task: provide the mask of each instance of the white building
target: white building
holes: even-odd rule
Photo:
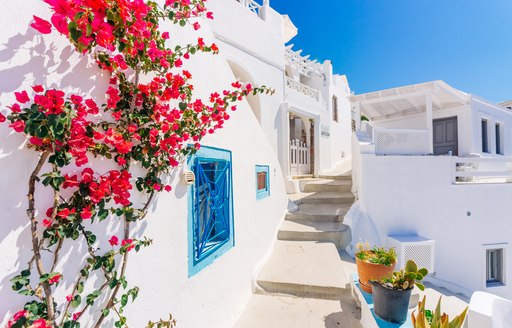
[[[274,88],[275,96],[259,95],[242,102],[220,132],[203,140],[201,155],[212,162],[200,163],[191,158],[187,165],[199,174],[202,165],[214,165],[220,177],[232,182],[232,188],[224,190],[230,199],[229,226],[223,234],[224,238],[210,253],[197,253],[196,246],[200,241],[194,232],[194,188],[183,183],[181,179],[185,166],[170,180],[174,187],[172,193],[160,195],[146,223],[140,224],[137,236],[146,235],[154,240],[154,245],[131,257],[127,279],[140,287],[139,297],[133,306],[128,306],[126,313],[131,326],[142,327],[149,319],[157,320],[171,312],[181,327],[231,327],[240,315],[251,294],[253,279],[271,250],[278,228],[287,208],[286,189],[293,191],[295,187],[290,178],[297,175],[315,175],[332,167],[343,158],[350,156],[351,112],[347,97],[350,93],[346,77],[333,74],[331,62],[317,63],[284,46],[294,34],[293,24],[270,7],[267,1],[262,4],[249,1],[217,0],[208,3],[216,19],[211,22],[201,22],[203,27],[199,32],[206,42],[216,42],[220,49],[220,56],[198,55],[187,62],[187,69],[193,73],[196,96],[206,98],[212,90],[223,90],[237,79]],[[41,36],[28,26],[33,16],[50,17],[50,11],[43,1],[5,1],[0,3],[0,101],[2,110],[14,101],[14,92],[28,89],[36,83],[100,99],[104,96],[109,76],[98,76],[99,71],[93,61],[72,51],[68,41],[57,33]],[[11,291],[9,279],[25,267],[30,255],[30,230],[26,215],[26,178],[36,161],[35,154],[23,147],[24,141],[21,135],[11,134],[5,124],[0,126],[3,141],[0,154],[1,183],[10,189],[0,199],[3,221],[0,233],[0,317],[2,326],[28,300]],[[56,269],[65,275],[58,298],[65,299],[77,272],[73,271],[82,260],[86,251],[84,247],[69,247],[63,249],[62,262]],[[177,29],[166,22],[161,27],[178,33],[175,39],[180,41],[197,40],[198,31]],[[95,228],[113,234],[120,229],[119,223],[106,221]],[[84,327],[90,324],[98,313],[91,310],[83,320]],[[300,148],[300,155],[292,154],[293,147]],[[97,246],[107,248],[107,239]],[[40,203],[51,203],[44,196]],[[262,177],[262,187],[256,182]]]
[[[512,298],[512,255],[510,246],[512,242],[512,223],[510,219],[512,190],[511,180],[512,170],[512,113],[509,109],[455,89],[440,80],[352,96],[351,100],[353,109],[368,117],[371,122],[363,122],[353,138],[353,163],[354,191],[357,195],[361,217],[367,215],[373,222],[380,241],[385,244],[390,236],[417,235],[435,242],[433,275],[430,279],[435,283],[470,296],[472,292],[480,290]]]

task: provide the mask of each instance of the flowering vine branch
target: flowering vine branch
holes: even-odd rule
[[[265,87],[256,87],[234,82],[231,89],[212,93],[207,101],[194,98],[190,72],[182,68],[184,61],[199,52],[216,54],[219,50],[215,44],[207,44],[199,37],[196,43],[169,48],[169,32],[159,31],[159,20],[168,20],[180,26],[190,25],[196,30],[201,27],[195,18],[205,16],[212,19],[213,15],[205,9],[204,0],[166,0],[162,7],[153,1],[137,0],[45,0],[53,12],[50,21],[35,16],[31,26],[43,34],[52,33],[53,29],[65,36],[79,53],[93,56],[100,68],[111,75],[104,104],[77,94],[66,95],[64,91],[36,85],[29,91],[15,92],[16,102],[9,107],[10,113],[6,117],[0,114],[0,122],[8,121],[13,130],[26,136],[29,149],[39,153],[39,159],[29,179],[27,216],[30,222],[33,255],[26,268],[11,279],[13,289],[29,298],[23,309],[14,315],[7,327],[50,327],[77,328],[84,313],[93,308],[101,311],[93,327],[101,327],[105,319],[114,314],[116,327],[127,327],[124,311],[127,304],[138,296],[139,287],[129,287],[125,276],[130,252],[151,245],[152,239],[133,237],[132,222],[144,219],[156,193],[172,190],[171,186],[165,183],[166,176],[187,157],[199,149],[201,139],[221,128],[230,117],[228,111],[237,109],[233,104],[248,95],[273,91]],[[55,296],[62,277],[59,253],[69,243],[86,243],[87,255],[77,272],[71,292],[63,300]],[[95,223],[117,217],[123,221],[124,229],[122,236],[98,236],[89,228]],[[36,186],[38,182],[53,191],[53,206],[43,211],[36,209]],[[112,162],[116,168],[106,171],[90,162],[90,156]],[[85,283],[94,275],[103,277],[99,289],[88,290]],[[148,199],[142,207],[133,204],[134,188]],[[97,244],[108,240],[112,248],[102,254]],[[51,259],[48,265],[44,264],[42,252],[49,252]],[[133,165],[145,172],[134,177],[131,171]],[[149,82],[141,82],[143,74]]]

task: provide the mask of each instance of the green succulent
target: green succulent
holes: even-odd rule
[[[371,263],[377,264],[381,264],[387,266],[391,266],[396,262],[397,256],[394,248],[390,248],[380,247],[375,246],[371,249],[366,249],[364,245],[359,243],[356,246],[358,249],[356,256],[359,260]]]
[[[412,260],[408,260],[405,266],[402,270],[393,272],[392,276],[381,281],[380,280],[381,285],[389,288],[401,290],[405,290],[411,288],[415,285],[421,290],[424,291],[424,285],[418,281],[421,281],[428,274],[428,270],[424,268],[418,270],[416,263]]]
[[[446,313],[441,314],[441,297],[440,297],[435,310],[433,313],[429,310],[425,310],[426,297],[424,296],[422,302],[421,300],[418,304],[417,314],[415,315],[416,310],[411,314],[412,322],[414,328],[461,328],[464,322],[468,310],[467,306],[461,314],[457,316],[451,321]]]

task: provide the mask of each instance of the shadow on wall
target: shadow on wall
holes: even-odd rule
[[[47,88],[63,89],[67,93],[76,93],[86,97],[91,97],[99,103],[104,102],[106,89],[109,81],[109,75],[102,72],[88,54],[78,54],[65,38],[54,33],[49,36],[38,35],[31,27],[24,32],[14,35],[4,44],[0,45],[0,110],[5,114],[6,107],[14,102],[14,91],[26,89],[30,96],[32,85],[40,84]],[[19,295],[11,289],[10,279],[26,267],[31,257],[32,242],[30,236],[30,228],[26,213],[27,203],[28,179],[37,162],[37,154],[24,148],[24,137],[11,131],[7,122],[0,125],[0,160],[1,184],[4,190],[0,199],[1,222],[0,235],[0,298],[0,326],[15,312],[20,309],[30,298]],[[63,273],[64,279],[59,287],[70,291],[80,269],[87,249],[84,241],[80,239],[74,243],[68,242],[61,252],[60,263],[55,270]],[[122,236],[122,225],[119,219],[105,221],[90,228],[100,236],[105,234]],[[36,206],[39,210],[38,219],[43,220],[44,209],[51,207],[51,196],[40,184],[36,189]],[[98,245],[100,252],[111,249],[106,239]],[[146,228],[146,223],[139,223],[135,238],[139,237]],[[43,253],[47,263],[52,255],[48,250]],[[63,295],[58,294],[57,302],[62,304]],[[101,281],[97,279],[93,284],[98,288]],[[49,167],[44,167],[42,173],[49,171]],[[33,274],[32,283],[38,280]],[[68,171],[72,171],[74,167],[70,167]]]
[[[20,89],[26,89],[33,85],[40,84],[46,87],[52,87],[75,92],[85,96],[90,96],[96,99],[104,99],[109,77],[100,70],[89,54],[78,54],[63,36],[57,36],[55,31],[52,37],[39,35],[32,28],[28,28],[24,34],[20,33],[10,38],[7,43],[0,45],[0,69],[0,85],[0,90],[3,95],[0,99],[1,104],[5,102],[5,96],[11,96],[10,93]]]

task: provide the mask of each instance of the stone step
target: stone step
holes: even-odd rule
[[[351,192],[313,192],[309,193],[303,192],[305,193],[300,193],[289,195],[289,198],[299,204],[313,203],[314,204],[335,204],[342,205],[353,204],[355,197]]]
[[[337,300],[350,299],[349,277],[345,273],[336,247],[333,243],[306,241],[288,241],[278,240],[271,256],[257,278],[255,292],[259,294],[290,295],[299,297]]]
[[[302,189],[305,192],[320,192],[324,191],[329,192],[350,192],[352,187],[352,181],[346,180],[340,180],[320,179],[316,179],[318,180],[307,181]]]
[[[326,300],[306,298],[301,298],[267,295],[253,295],[248,303],[245,311],[233,328],[336,328],[345,327],[360,328],[360,311],[354,302],[341,302],[337,300]]]
[[[295,221],[285,220],[282,224],[278,233],[278,240],[310,241],[331,242],[338,246],[349,243],[345,240],[350,237],[347,226],[340,222],[302,221]]]
[[[298,221],[298,220],[313,221],[337,221],[342,222],[345,215],[350,208],[351,204],[342,205],[338,204],[299,204],[297,211],[286,214],[286,219]]]
[[[352,172],[350,171],[340,175],[322,174],[319,175],[319,178],[325,179],[340,180],[352,180]]]

